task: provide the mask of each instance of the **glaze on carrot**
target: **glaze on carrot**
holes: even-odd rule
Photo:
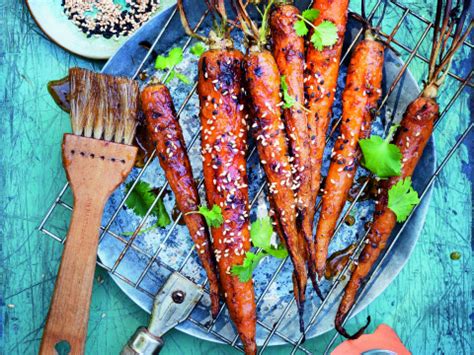
[[[288,94],[296,100],[292,107],[283,110],[285,125],[292,159],[293,175],[298,187],[295,191],[297,199],[297,222],[299,231],[303,234],[306,244],[308,259],[308,265],[311,269],[315,264],[315,252],[312,229],[314,213],[307,213],[315,208],[311,205],[311,176],[310,143],[307,117],[304,105],[304,60],[305,46],[303,37],[298,36],[294,28],[295,22],[299,20],[300,11],[293,4],[278,3],[270,16],[270,25],[273,55],[276,61],[281,77],[284,77],[288,88]]]
[[[439,90],[447,75],[453,56],[462,45],[473,27],[473,20],[465,29],[464,25],[470,9],[470,0],[464,0],[462,5],[456,4],[456,12],[452,7],[454,3],[438,0],[437,3],[432,46],[429,63],[428,78],[421,96],[408,105],[394,138],[393,142],[400,150],[402,158],[401,176],[394,176],[382,182],[381,191],[377,199],[372,226],[369,231],[366,243],[361,253],[344,292],[335,320],[335,325],[338,332],[344,336],[351,339],[359,337],[364,331],[370,321],[370,316],[367,324],[352,335],[348,334],[343,325],[345,320],[356,301],[357,293],[384,249],[397,222],[397,216],[389,207],[389,191],[400,180],[411,177],[423,153],[425,147],[433,131],[434,125],[439,116],[439,107],[436,101]]]
[[[345,88],[342,97],[342,118],[340,126],[340,134],[335,143],[331,157],[331,161],[325,184],[315,240],[316,248],[316,268],[319,278],[323,276],[325,269],[329,243],[333,236],[338,219],[345,204],[357,170],[360,153],[358,144],[359,140],[367,138],[370,134],[372,119],[375,114],[377,103],[381,95],[382,74],[384,54],[384,44],[374,39],[371,33],[367,31],[365,39],[358,43],[352,55],[348,68]]]
[[[161,166],[165,173],[167,179],[176,199],[177,205],[181,213],[196,247],[197,253],[209,279],[212,317],[216,317],[219,310],[219,282],[208,229],[204,217],[198,214],[186,214],[198,209],[200,200],[186,148],[181,127],[178,121],[175,108],[168,88],[161,84],[152,84],[146,86],[141,94],[141,100],[142,110],[145,115],[147,134],[151,144],[156,147],[156,152]]]
[[[183,8],[182,0],[178,0],[178,7],[185,32],[208,44],[210,49],[201,55],[198,64],[198,82],[197,89],[200,105],[201,139],[204,179],[207,200],[209,207],[216,205],[221,208],[223,224],[212,229],[212,242],[218,267],[221,289],[231,318],[235,325],[247,355],[256,354],[256,308],[253,281],[241,282],[238,277],[231,274],[231,268],[236,265],[241,265],[251,247],[250,236],[248,189],[246,161],[248,124],[244,106],[242,62],[243,54],[234,48],[230,34],[224,0],[213,0],[209,2],[210,9],[215,12],[216,33],[213,29],[206,38],[193,32],[190,27]]]
[[[338,40],[336,44],[330,47],[325,47],[320,52],[312,44],[308,45],[306,56],[305,84],[306,106],[309,110],[308,116],[308,122],[310,142],[311,172],[311,198],[308,204],[308,219],[312,224],[314,219],[316,202],[320,187],[322,159],[326,143],[326,135],[329,123],[331,119],[335,92],[337,87],[337,81],[344,35],[345,33],[347,20],[348,0],[315,0],[312,7],[320,11],[318,18],[313,22],[316,27],[324,21],[332,21],[338,28]]]
[[[403,157],[401,176],[392,177],[382,182],[380,195],[377,200],[373,223],[368,235],[366,244],[359,257],[358,262],[345,289],[335,320],[336,328],[340,333],[348,338],[357,338],[364,332],[365,326],[354,335],[349,335],[342,326],[344,320],[355,302],[358,291],[386,244],[396,223],[396,215],[387,207],[388,199],[388,190],[399,181],[407,177],[411,177],[433,130],[433,125],[439,114],[438,106],[434,99],[425,97],[420,97],[410,104],[405,113],[393,142],[399,147]]]
[[[247,132],[247,123],[241,86],[242,78],[241,66],[243,55],[239,50],[222,48],[224,49],[212,49],[204,53],[199,60],[198,92],[200,101],[200,116],[202,128],[201,136],[205,186],[209,206],[217,205],[221,206],[224,222],[220,227],[212,229],[213,245],[220,273],[220,280],[225,299],[230,315],[236,326],[247,354],[256,354],[255,334],[256,328],[256,312],[253,285],[253,281],[241,282],[237,276],[230,275],[232,266],[242,264],[245,258],[245,253],[250,250],[248,187],[246,168]]]

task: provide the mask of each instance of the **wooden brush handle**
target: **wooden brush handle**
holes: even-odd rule
[[[53,296],[44,331],[40,351],[42,355],[56,354],[55,345],[62,341],[67,341],[71,348],[70,354],[84,354],[90,303],[99,237],[99,232],[104,206],[109,196],[126,177],[132,168],[136,154],[136,148],[124,145],[70,135],[65,135],[63,145],[63,156],[64,164],[71,187],[74,194],[74,208],[61,262]]]
[[[40,354],[55,354],[55,345],[62,340],[69,342],[71,349],[71,354],[84,354],[84,340],[86,336],[95,267],[96,263],[100,224],[104,205],[104,201],[99,201],[90,197],[80,198],[74,201],[74,209],[57,278],[46,325],[44,330]]]

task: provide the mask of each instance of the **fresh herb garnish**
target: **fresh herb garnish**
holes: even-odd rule
[[[306,21],[311,22],[315,20],[315,19],[319,17],[320,11],[316,9],[308,9],[303,11],[301,15],[301,19],[294,24],[294,28],[298,36],[306,36],[309,31],[309,30],[305,22]]]
[[[153,188],[147,183],[143,181],[138,181],[125,202],[125,205],[133,211],[138,217],[144,217],[157,197],[157,194],[153,192]],[[154,227],[165,227],[171,223],[171,220],[164,205],[162,198],[160,198],[154,206],[149,214],[157,218],[157,220]],[[126,183],[125,189],[127,194],[130,189],[133,183],[134,182]]]
[[[253,246],[263,249],[257,253],[250,252],[246,252],[246,256],[242,265],[234,265],[230,271],[233,275],[238,277],[241,282],[246,282],[250,280],[254,271],[262,259],[267,256],[273,256],[280,259],[285,258],[288,254],[287,250],[281,244],[276,248],[272,245],[271,241],[273,233],[273,225],[269,216],[258,219],[252,223],[250,232]]]
[[[413,209],[420,201],[418,193],[413,189],[411,179],[412,178],[408,177],[404,179],[399,181],[389,189],[388,194],[388,208],[394,212],[396,216],[398,222],[402,222],[406,220]]]
[[[391,126],[389,133],[385,139],[377,135],[373,135],[369,138],[360,140],[359,143],[363,154],[362,165],[365,167],[377,176],[381,178],[385,178],[393,176],[399,176],[401,173],[402,161],[401,163],[402,156],[399,147],[394,144],[390,143],[393,134],[398,127],[399,126]]]
[[[223,223],[223,219],[221,207],[218,205],[212,205],[214,206],[210,209],[209,209],[205,206],[200,206],[198,210],[199,211],[193,211],[186,213],[188,215],[197,213],[203,215],[209,227],[218,227],[222,225]]]
[[[160,70],[169,70],[169,74],[168,77],[164,83],[166,84],[175,78],[180,80],[187,84],[191,84],[191,80],[185,75],[176,71],[175,66],[182,62],[183,58],[183,51],[181,47],[176,47],[169,51],[168,56],[160,55],[156,58],[155,65],[155,69]]]
[[[192,48],[191,46],[190,52],[194,55],[198,57],[200,57],[207,49],[205,45],[201,42],[197,42]]]
[[[321,51],[324,47],[328,47],[333,45],[337,42],[338,38],[337,29],[333,22],[328,21],[324,21],[319,25],[314,28],[314,32],[311,37],[310,41],[314,46],[317,50]]]
[[[291,96],[288,92],[288,86],[286,80],[286,76],[284,75],[282,75],[280,81],[281,79],[281,88],[283,96],[283,100],[284,104],[283,103],[283,108],[287,109],[293,107],[296,102],[295,98]]]
[[[313,29],[313,33],[310,38],[310,41],[314,46],[317,50],[321,50],[325,47],[331,46],[335,44],[338,39],[337,28],[333,22],[327,21],[322,21],[317,27],[312,23],[315,19],[319,17],[320,11],[316,9],[309,9],[302,12],[302,14],[298,16],[301,20],[296,21],[294,25],[295,30],[297,35],[301,37],[307,35],[309,31],[308,25]]]

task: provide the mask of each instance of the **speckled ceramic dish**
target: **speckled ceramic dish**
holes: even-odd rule
[[[63,10],[62,1],[56,0],[27,0],[26,3],[34,20],[44,33],[54,42],[63,48],[73,53],[87,58],[96,59],[109,59],[116,51],[116,50],[126,42],[130,36],[123,36],[108,39],[100,35],[88,38],[75,24],[68,19]],[[176,1],[170,0],[162,0],[156,14],[172,5]]]
[[[428,193],[398,240],[391,254],[379,270],[365,296],[358,304],[353,314],[357,314],[382,293],[405,265],[420,234],[425,218],[430,198]],[[104,72],[119,75],[133,75],[147,51],[141,44],[145,42],[152,43],[174,8],[170,8],[149,22],[124,44],[105,66]],[[272,327],[292,297],[291,264],[288,260],[258,307],[258,319]],[[419,89],[411,75],[407,72],[390,97],[372,131],[380,134],[384,123],[391,119],[399,120],[409,102],[417,96]],[[160,252],[158,261],[176,269],[185,259],[192,245],[186,226],[178,225]],[[367,201],[356,204],[356,223],[352,226],[344,225],[331,244],[329,253],[339,250],[353,242],[365,232],[364,223],[371,218],[373,203]],[[333,328],[334,317],[342,290],[341,285],[334,293],[321,313],[315,326],[310,329],[307,338],[315,337]],[[145,269],[148,259],[131,248],[127,252],[118,267],[117,272],[133,281],[137,280],[141,272]],[[434,142],[430,140],[413,178],[415,188],[419,191],[426,185],[428,177],[432,175],[435,165]],[[197,95],[193,95],[179,118],[188,144],[199,128]],[[175,15],[170,23],[169,28],[156,49],[156,53],[164,53],[176,46],[182,46],[187,39],[180,25],[179,16]],[[153,255],[170,230],[171,226],[164,229],[156,229],[138,236],[133,243]],[[152,293],[156,293],[170,272],[155,261],[139,285]],[[277,268],[280,261],[268,258],[257,268],[254,279],[257,297],[260,295]],[[133,231],[140,221],[130,210],[122,209],[111,227],[112,231],[129,239],[127,232]],[[105,236],[99,248],[100,259],[106,266],[112,266],[124,245],[111,237]],[[386,51],[383,88],[385,93],[401,68],[402,62],[392,51]],[[153,299],[113,276],[117,283],[130,298],[146,311],[150,313]],[[264,178],[255,153],[248,161],[251,199],[255,196]],[[299,335],[296,311],[292,308],[279,327],[288,338],[297,339]],[[162,186],[166,178],[155,160],[141,178],[156,187]],[[182,272],[197,282],[202,282],[204,275],[194,251]],[[218,341],[212,334],[204,331],[191,322],[187,321],[177,326],[179,330],[203,339]],[[177,108],[181,105],[192,86],[172,81],[169,86]],[[217,321],[214,330],[232,340],[235,332],[226,312]],[[194,79],[197,74],[197,59],[186,51],[184,61],[178,69]],[[201,177],[200,143],[199,138],[189,150],[196,177]],[[193,311],[192,318],[204,324],[210,321],[207,298]],[[108,221],[123,197],[124,191],[122,186],[111,198],[105,212],[104,222]],[[306,321],[321,302],[312,292],[308,292],[306,311]],[[340,95],[345,79],[345,63],[342,68],[334,113],[335,118],[341,114]],[[188,11],[191,22],[196,23],[204,10],[204,5],[188,1],[188,6],[194,6],[195,11]],[[346,45],[353,39],[358,29],[356,22],[351,22],[346,35]],[[164,199],[167,210],[172,211],[174,204],[173,194],[169,191]],[[259,326],[257,332],[258,344],[262,343],[269,331]],[[148,58],[144,67],[151,76],[154,72],[153,58]],[[275,335],[269,343],[275,345],[285,342]],[[324,280],[321,285],[324,294],[329,290],[330,283]],[[135,179],[140,170],[134,169],[128,181]],[[204,34],[209,27],[209,21],[203,24]],[[330,152],[334,142],[330,142],[325,153]],[[155,221],[149,220],[143,228],[150,226]],[[255,205],[252,211],[252,221],[255,217]],[[359,169],[359,176],[367,172]],[[236,43],[242,43],[238,38]]]

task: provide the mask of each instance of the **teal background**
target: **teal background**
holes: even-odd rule
[[[61,245],[37,231],[36,227],[65,181],[60,155],[60,142],[63,133],[70,130],[69,117],[56,106],[46,90],[47,81],[65,76],[69,67],[78,66],[99,70],[103,63],[93,62],[71,55],[45,38],[30,16],[23,1],[0,0],[0,115],[2,124],[0,130],[0,237],[0,354],[37,354],[62,249]],[[471,137],[456,152],[437,180],[426,223],[418,243],[407,265],[386,291],[364,311],[348,324],[350,330],[362,325],[368,313],[372,316],[370,331],[383,322],[394,328],[408,348],[415,354],[472,354],[472,194],[471,186],[472,176],[468,151],[473,149]],[[87,354],[117,354],[132,332],[139,326],[147,323],[148,316],[123,294],[103,270],[97,269],[93,293],[87,342]],[[466,88],[436,132],[436,148],[439,162],[471,121],[469,106],[470,89]],[[166,344],[162,354],[230,354],[237,353],[228,347],[199,340],[172,330],[165,338]],[[396,37],[407,44],[414,45],[423,28],[410,15]],[[453,62],[453,71],[464,76],[471,70],[469,51],[465,47]],[[431,18],[434,5],[428,0],[403,0],[403,4],[409,5],[418,13]],[[450,78],[439,95],[442,110],[460,84]],[[333,333],[306,342],[305,347],[316,353],[323,351]],[[393,7],[387,13],[383,28],[388,33],[403,12]],[[416,58],[409,67],[419,82],[426,76],[426,65]],[[267,353],[286,354],[290,347],[273,347]],[[429,48],[429,41],[425,39],[420,52],[426,56]],[[452,260],[449,254],[455,250],[461,253],[460,260]],[[358,9],[357,2],[352,1],[351,8]],[[402,58],[408,55],[402,51]]]

